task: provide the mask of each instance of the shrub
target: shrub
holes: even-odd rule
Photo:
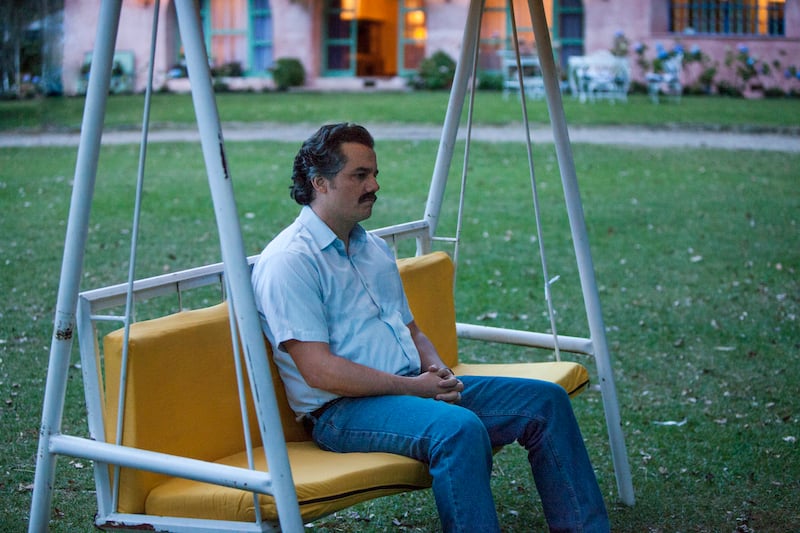
[[[305,82],[305,72],[301,62],[295,58],[281,58],[276,61],[275,66],[271,69],[274,81],[278,90],[285,91],[291,87],[302,86]]]
[[[787,96],[787,92],[782,89],[783,88],[777,87],[766,87],[763,92],[765,98],[782,98]]]
[[[479,90],[498,91],[502,90],[503,86],[503,76],[500,74],[483,71],[478,73],[478,82],[477,86]]]
[[[212,67],[211,72],[212,76],[217,77],[239,77],[243,76],[244,72],[240,62],[231,62],[223,64],[217,67]]]
[[[732,83],[725,80],[721,80],[717,85],[717,93],[722,96],[727,96],[734,97],[738,98],[743,97],[743,93],[740,87]]]
[[[451,87],[455,73],[456,63],[449,55],[442,51],[438,51],[422,61],[416,77],[411,82],[412,86],[417,89],[439,90],[443,89],[447,89]]]

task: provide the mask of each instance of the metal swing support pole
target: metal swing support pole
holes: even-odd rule
[[[595,359],[602,396],[608,434],[620,501],[627,505],[634,505],[635,501],[630,468],[622,428],[618,400],[613,375],[587,232],[563,106],[547,20],[542,0],[528,0],[529,7],[539,58],[544,80],[546,97],[565,198],[591,339],[592,353]],[[481,18],[484,1],[473,0],[470,5],[465,27],[460,58],[458,62],[432,178],[424,218],[428,224],[431,238],[435,235],[458,132],[459,124],[472,69],[473,53],[479,42]]]
[[[269,482],[263,483],[264,474],[252,476],[252,486],[269,487],[275,499],[282,531],[297,533],[304,530],[285,446],[263,337],[249,280],[250,276],[229,174],[226,164],[221,128],[213,92],[207,57],[194,0],[175,0],[179,26],[184,44],[192,94],[221,244],[224,267],[230,289],[230,299],[241,338],[269,469]],[[55,477],[56,459],[60,452],[92,455],[85,449],[110,448],[104,443],[74,445],[83,440],[61,434],[72,342],[76,326],[76,312],[100,149],[116,39],[120,18],[122,0],[101,1],[99,21],[87,93],[64,248],[45,392],[28,532],[37,533],[48,530]],[[124,460],[124,465],[153,464],[162,458],[132,461],[132,452],[115,451],[107,460]],[[159,467],[163,472],[173,471],[163,465]],[[202,480],[211,480],[212,474],[204,475]],[[182,463],[182,468],[192,468]]]
[[[635,500],[630,469],[622,427],[618,400],[608,347],[599,296],[571,146],[569,138],[557,72],[543,2],[539,0],[528,0],[529,7],[540,64],[544,80],[546,97],[567,210],[589,328],[601,391],[608,434],[620,501],[629,506],[634,505]]]
[[[179,27],[185,50],[188,74],[192,85],[191,91],[219,234],[225,274],[230,292],[229,298],[241,339],[244,357],[247,368],[260,431],[270,474],[281,530],[289,532],[300,532],[304,530],[286,448],[265,345],[250,279],[250,272],[235,201],[232,181],[227,168],[222,131],[212,85],[212,79],[195,0],[176,0]]]
[[[448,175],[451,165],[457,139],[460,120],[464,105],[467,91],[473,69],[474,53],[478,40],[484,4],[484,0],[472,0],[469,6],[465,27],[460,56],[457,62],[437,154],[434,166],[431,183],[425,209],[424,220],[429,224],[429,234],[432,239],[435,235],[438,223]],[[424,249],[422,253],[429,251]]]
[[[122,2],[101,2],[97,40],[93,56],[76,164],[58,292],[40,429],[29,526],[30,533],[37,533],[48,530],[57,456],[51,449],[51,441],[60,434],[64,408],[72,343],[75,330],[77,302],[93,195],[115,44]]]

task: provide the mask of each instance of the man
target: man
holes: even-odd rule
[[[431,342],[413,321],[392,252],[382,240],[365,231],[358,223],[370,217],[379,190],[377,161],[372,136],[361,126],[345,123],[323,126],[303,144],[294,161],[291,195],[303,207],[297,219],[267,246],[254,266],[252,281],[264,330],[272,346],[291,406],[310,428],[315,442],[323,449],[339,452],[388,452],[408,456],[427,463],[433,479],[432,488],[444,531],[494,532],[500,529],[490,487],[493,447],[519,441],[526,449],[549,527],[554,531],[609,531],[606,510],[568,396],[560,386],[533,380],[455,375],[444,365]]]

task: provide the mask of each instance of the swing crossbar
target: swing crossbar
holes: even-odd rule
[[[51,438],[50,451],[57,454],[123,466],[142,469],[151,472],[222,485],[228,487],[256,492],[263,494],[272,494],[272,481],[269,472],[265,472],[193,459],[174,455],[131,448],[69,435],[58,435]]]
[[[592,343],[590,339],[578,337],[560,335],[556,338],[552,334],[470,324],[460,322],[456,324],[458,338],[508,344],[520,346],[555,350],[557,341],[559,350],[573,353],[587,355],[593,355]]]

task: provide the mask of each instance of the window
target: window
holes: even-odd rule
[[[485,4],[480,34],[479,68],[487,70],[499,70],[502,60],[501,56],[514,50],[513,33],[510,2],[513,1],[513,10],[516,23],[520,54],[525,55],[535,54],[536,48],[528,3],[526,0],[487,0]],[[552,16],[552,1],[545,1],[545,11],[550,19]]]
[[[560,41],[561,67],[566,70],[571,56],[579,56],[584,54],[584,15],[582,2],[579,0],[562,0],[557,3],[555,8],[556,14],[553,18],[554,22],[554,37]]]
[[[211,63],[215,66],[238,63],[243,67],[247,57],[247,0],[209,0],[203,3],[205,34]]]
[[[781,36],[785,34],[784,23],[785,15],[784,10],[786,0],[679,0],[670,2],[670,13],[669,30],[676,33],[696,33],[730,35],[768,35]]]
[[[273,26],[269,0],[251,0],[250,20],[251,24],[251,52],[252,56],[251,67],[252,74],[260,74],[269,70],[273,65],[274,58],[273,49]]]
[[[354,1],[346,0],[330,0],[325,13],[325,40],[323,48],[324,70],[327,75],[351,75],[355,74],[356,40],[356,18],[357,6]]]
[[[212,65],[217,68],[226,67],[225,72],[230,75],[255,74],[263,74],[273,65],[273,40],[272,19],[269,0],[201,0],[201,15],[208,53]]]
[[[402,33],[400,37],[402,58],[401,71],[405,72],[417,70],[425,55],[425,49],[427,37],[426,20],[426,12],[423,0],[400,0],[400,19],[402,26]]]

